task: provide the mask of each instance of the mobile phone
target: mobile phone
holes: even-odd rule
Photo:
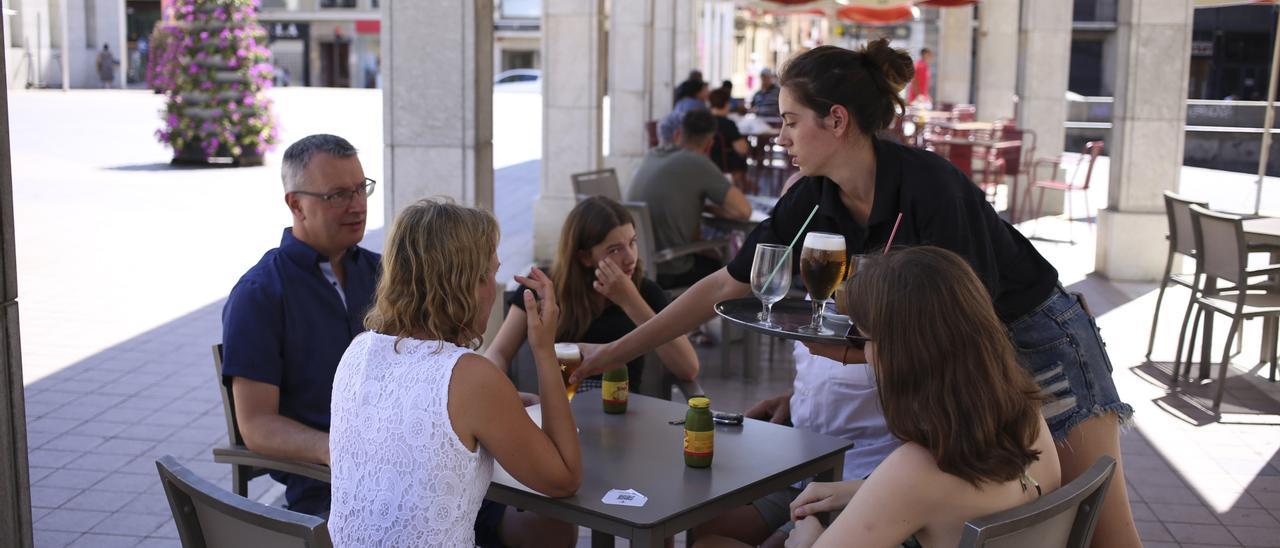
[[[714,411],[712,414],[713,418],[713,422],[721,424],[738,425],[743,424],[744,418],[743,414]]]

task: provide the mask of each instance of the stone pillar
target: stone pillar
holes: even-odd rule
[[[384,134],[385,219],[390,225],[399,209],[422,198],[442,195],[451,197],[459,203],[493,210],[492,117],[492,84],[493,0],[469,0],[456,2],[382,2],[382,19]]]
[[[14,223],[7,93],[7,86],[0,85],[0,545],[18,548],[30,548],[33,543],[25,406],[20,345]],[[0,47],[8,47],[8,35],[0,31]],[[0,57],[0,75],[7,74],[4,57]]]
[[[939,8],[938,26],[939,42],[937,57],[936,97],[934,99],[935,104],[941,102],[957,104],[967,104],[971,101],[970,88],[973,54],[972,50],[974,9],[971,5],[962,7]]]
[[[541,174],[541,194],[534,206],[534,256],[537,261],[549,261],[553,259],[563,221],[575,203],[571,180],[571,174],[601,169],[602,165],[602,100],[604,92],[603,24],[604,0],[545,0],[542,22],[542,80],[543,124]]]
[[[712,79],[698,59],[697,44],[698,37],[697,28],[697,14],[701,12],[703,0],[677,0],[673,3],[675,7],[674,16],[674,73],[681,81],[693,69],[703,70],[705,78],[712,83],[712,88],[719,87],[719,80]]]
[[[675,50],[675,12],[678,4],[684,3],[677,0],[650,0],[652,11],[651,71],[650,88],[650,112],[654,119],[663,117],[672,110],[675,87],[687,78],[688,72],[676,73]]]
[[[993,120],[1014,117],[1014,96],[1016,92],[1018,65],[1020,6],[1019,0],[984,0],[980,10],[977,36],[976,97],[977,117],[982,120]]]
[[[1065,97],[1069,69],[1073,3],[1064,1],[1023,0],[1021,15],[1019,88],[1020,101],[1018,111],[1019,125],[1033,130],[1037,135],[1037,157],[1053,157],[1062,154],[1065,135],[1066,103]],[[1062,213],[1064,204],[1061,191],[1046,191],[1042,213],[1048,215]],[[1021,202],[1024,189],[1019,189],[1018,194]],[[1040,196],[1038,189],[1032,203]],[[1030,212],[1019,215],[1024,219]]]
[[[117,15],[118,19],[117,24],[117,43],[118,45],[113,53],[119,61],[117,78],[121,89],[127,89],[128,85],[127,76],[130,69],[129,64],[129,56],[127,40],[127,9],[125,0],[119,0],[117,5],[118,7]]]
[[[643,158],[648,144],[645,123],[667,113],[670,109],[660,112],[653,112],[651,99],[653,58],[652,0],[612,0],[609,25],[608,70],[608,93],[610,100],[609,154],[605,164],[614,168],[624,189]],[[671,97],[669,93],[666,98],[669,106]]]
[[[1108,207],[1099,213],[1096,253],[1096,270],[1109,278],[1119,280],[1157,280],[1161,274],[1166,251],[1162,237],[1167,229],[1162,193],[1177,189],[1183,160],[1193,0],[1120,0],[1117,18],[1118,31],[1117,78],[1112,132],[1107,145],[1111,161]]]

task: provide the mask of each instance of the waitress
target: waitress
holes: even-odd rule
[[[1007,325],[1021,362],[1038,382],[1048,399],[1041,410],[1057,443],[1064,484],[1079,475],[1105,453],[1120,462],[1119,428],[1132,415],[1132,407],[1120,401],[1111,376],[1112,367],[1092,315],[1062,287],[1055,270],[1015,228],[1000,219],[979,188],[946,160],[930,152],[876,139],[875,132],[888,127],[903,102],[900,92],[914,75],[910,57],[880,38],[855,51],[825,45],[793,57],[782,74],[779,100],[783,124],[777,142],[786,148],[803,176],[779,201],[772,217],[758,226],[728,266],[697,283],[652,320],[621,339],[606,345],[584,347],[585,361],[575,376],[586,377],[622,363],[691,330],[714,316],[714,303],[750,295],[750,273],[756,244],[801,244],[800,230],[816,205],[817,210],[805,230],[843,234],[849,253],[875,252],[886,245],[899,213],[903,215],[894,246],[932,245],[951,250],[965,258],[983,281],[1000,319]],[[1117,466],[1093,540],[1093,546],[1141,546],[1131,514],[1121,466]],[[859,351],[839,346],[811,345],[814,353],[847,363],[866,361]],[[797,267],[801,249],[791,249]]]

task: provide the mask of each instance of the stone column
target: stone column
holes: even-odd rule
[[[1065,135],[1066,102],[1065,98],[1069,69],[1073,3],[1063,1],[1023,0],[1020,45],[1019,95],[1021,99],[1018,110],[1019,124],[1037,133],[1037,157],[1053,157],[1062,154]],[[1042,215],[1051,215],[1063,212],[1062,192],[1046,191]],[[1018,189],[1018,198],[1021,202],[1025,189]],[[1019,213],[1023,219],[1031,212]],[[1040,196],[1038,189],[1032,203]]]
[[[675,87],[687,78],[688,72],[676,73],[675,50],[675,13],[678,4],[684,3],[677,0],[650,0],[652,11],[652,47],[650,53],[652,60],[650,86],[650,111],[653,118],[659,118],[666,115],[672,109]]]
[[[673,3],[675,7],[674,16],[674,73],[681,81],[693,69],[703,70],[705,78],[712,83],[712,88],[719,87],[718,80],[712,79],[698,59],[697,44],[698,37],[697,28],[697,14],[701,12],[703,0],[677,0]]]
[[[20,345],[14,223],[7,93],[7,86],[0,85],[0,545],[21,548],[30,548],[33,543],[25,406]],[[0,31],[0,46],[8,47],[7,34]],[[0,74],[7,74],[4,57],[0,56]]]
[[[1119,280],[1157,280],[1161,274],[1166,251],[1162,236],[1167,230],[1162,193],[1177,189],[1183,160],[1193,0],[1120,0],[1117,17],[1118,33],[1117,75],[1113,128],[1107,146],[1111,161],[1108,207],[1099,213],[1096,253],[1096,270],[1109,278]]]
[[[653,4],[651,0],[612,0],[609,25],[608,70],[608,93],[610,100],[609,155],[605,163],[616,170],[624,191],[647,149],[645,123],[667,113],[652,111],[653,101],[651,97],[653,73]],[[669,94],[666,99],[669,105],[671,98]]]
[[[541,194],[534,206],[534,256],[537,261],[549,261],[553,259],[563,221],[575,203],[571,180],[571,174],[601,169],[602,165],[602,100],[604,92],[603,24],[604,0],[545,0],[542,22],[542,82],[543,124],[541,174]]]
[[[935,104],[941,102],[960,104],[971,103],[970,89],[972,62],[973,17],[974,9],[971,5],[966,7],[939,8],[938,28],[939,38],[939,50],[937,54],[937,68]]]
[[[980,10],[977,36],[976,99],[977,117],[982,120],[994,120],[1004,118],[1013,118],[1015,114],[1013,98],[1016,92],[1018,65],[1020,6],[1019,0],[984,0]]]
[[[460,203],[493,210],[492,117],[492,84],[493,0],[468,0],[456,2],[382,2],[382,19],[384,134],[385,219],[390,225],[399,209],[422,198],[445,195]]]

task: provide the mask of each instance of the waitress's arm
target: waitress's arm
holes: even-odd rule
[[[715,315],[713,306],[720,301],[745,296],[750,290],[749,285],[736,280],[723,268],[698,282],[650,320],[638,325],[636,329],[620,339],[604,345],[580,345],[584,355],[584,361],[570,381],[576,382],[607,370],[621,366],[651,349],[655,348],[689,332]]]
[[[695,351],[687,336],[682,334],[656,348],[656,352],[669,371],[683,381],[691,381],[695,379],[699,371],[699,362]],[[622,306],[624,312],[635,325],[641,326],[657,316],[648,303],[641,299],[636,302]]]

